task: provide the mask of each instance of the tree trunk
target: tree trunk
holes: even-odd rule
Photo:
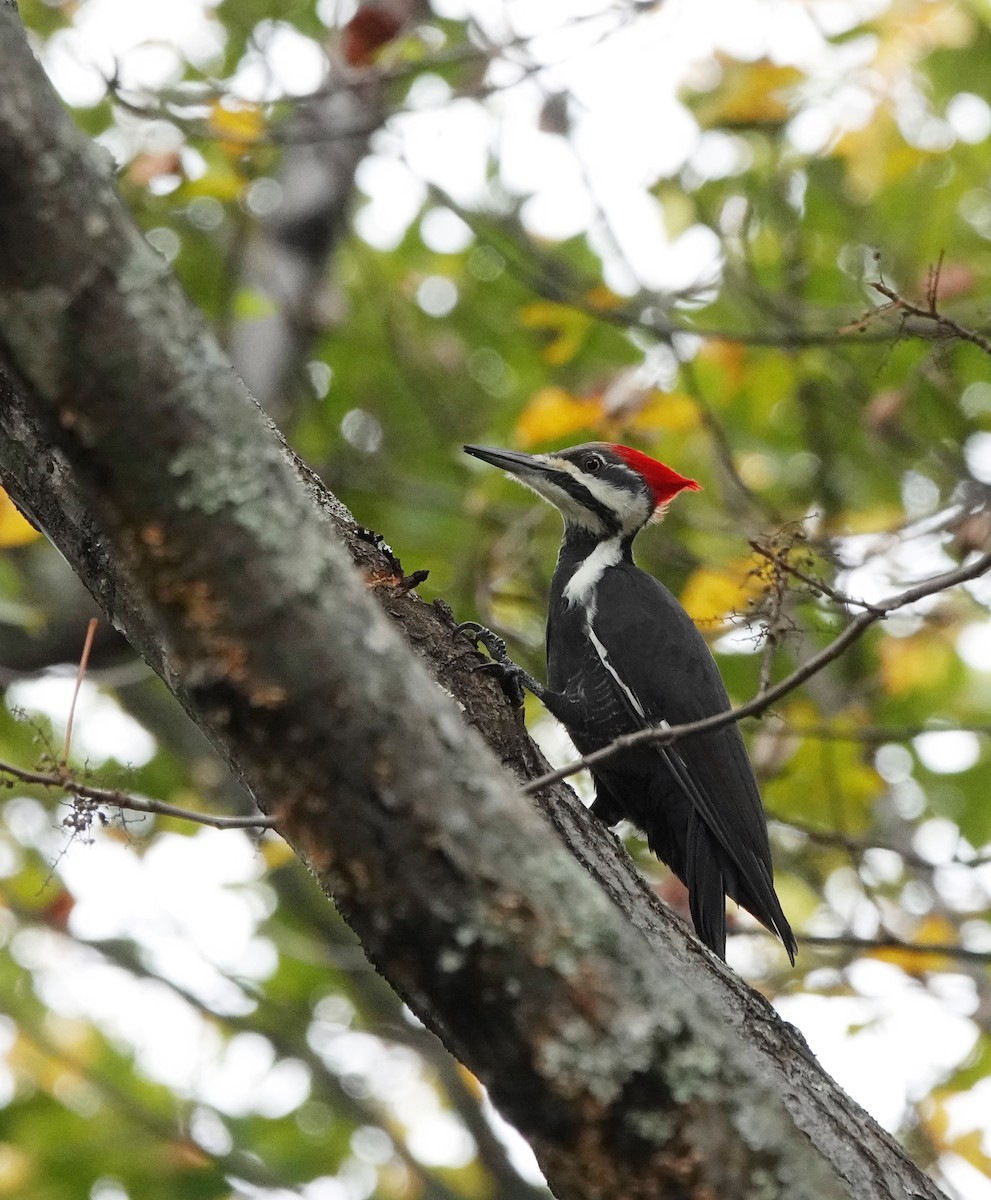
[[[70,124],[28,49],[11,6],[0,12],[0,339],[9,376],[0,400],[0,473],[11,493],[69,559],[107,614],[169,685],[341,908],[374,963],[421,1018],[488,1087],[496,1104],[531,1142],[553,1190],[561,1198],[937,1197],[937,1188],[821,1070],[796,1032],[711,955],[649,894],[614,838],[600,830],[565,786],[547,790],[536,810],[497,760],[526,775],[543,768],[537,753],[491,681],[469,673],[477,659],[441,608],[425,605],[405,586],[399,566],[297,462],[243,388],[166,268],[133,226],[114,193],[110,165]],[[465,724],[459,706],[489,741]]]

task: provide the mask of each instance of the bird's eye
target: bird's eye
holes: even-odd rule
[[[581,466],[584,472],[593,474],[598,472],[604,464],[602,459],[596,455],[590,455],[583,459]]]

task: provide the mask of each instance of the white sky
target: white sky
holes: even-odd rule
[[[523,215],[535,234],[567,237],[592,225],[615,289],[684,287],[712,277],[720,262],[712,233],[697,226],[669,239],[658,207],[644,190],[659,174],[685,169],[704,179],[733,171],[737,149],[718,135],[702,133],[676,97],[685,76],[703,71],[715,51],[806,67],[820,83],[820,97],[790,129],[796,144],[808,150],[825,144],[839,126],[867,121],[874,102],[858,75],[871,49],[856,40],[831,49],[822,38],[885,6],[881,0],[669,0],[613,36],[619,9],[598,0],[441,1],[434,9],[457,18],[470,10],[492,39],[541,34],[531,48],[546,70],[505,90],[484,106],[466,100],[450,104],[448,86],[435,77],[420,80],[411,113],[391,120],[358,178],[369,199],[357,217],[361,236],[381,248],[396,244],[423,202],[423,180],[435,182],[466,205],[484,198],[490,151],[499,151],[502,186],[528,198]],[[256,932],[265,910],[260,860],[245,834],[204,831],[194,838],[167,837],[142,856],[98,835],[94,845],[73,844],[57,866],[77,900],[72,927],[82,937],[139,937],[161,970],[221,1006],[245,1003],[221,972],[262,979],[273,966],[271,947]],[[897,1127],[909,1100],[924,1094],[968,1054],[974,1040],[974,988],[964,975],[946,977],[930,990],[883,963],[865,962],[852,971],[858,997],[795,996],[778,1001],[779,1011],[801,1028],[827,1069],[888,1128]],[[184,1004],[66,948],[55,933],[19,934],[18,957],[36,966],[53,1012],[91,1016],[134,1043],[143,1069],[223,1112],[241,1112],[248,1101],[271,1113],[293,1106],[306,1096],[309,1082],[302,1064],[273,1064],[262,1041],[245,1036],[225,1048]],[[42,58],[69,103],[96,103],[115,67],[126,87],[161,86],[177,80],[181,55],[206,66],[216,54],[222,31],[198,0],[87,0],[77,10],[73,27],[50,40]],[[426,1162],[462,1162],[470,1149],[407,1061],[390,1061],[383,1043],[350,1033],[340,1013],[314,1025],[315,1046],[337,1067],[344,1062],[387,1085],[399,1118],[410,1126],[413,1151]],[[326,61],[320,47],[285,26],[273,26],[235,82],[245,98],[304,93],[320,84]],[[135,763],[151,754],[151,742],[115,705],[88,686],[77,720],[76,746],[95,760],[124,746]],[[11,843],[42,844],[57,858],[65,839],[31,801],[7,807]],[[959,771],[974,761],[975,743],[971,735],[933,734],[915,744],[921,758],[935,770]],[[378,1149],[366,1137],[348,1181],[323,1181],[310,1200],[358,1200],[367,1193]],[[547,96],[561,89],[572,93],[573,142],[539,131],[536,119]],[[951,134],[975,142],[991,131],[988,105],[969,95],[958,105]],[[17,703],[56,715],[67,707],[69,683],[48,681],[18,689]],[[991,1200],[991,1185],[958,1160],[947,1165],[949,1180],[967,1200]],[[133,121],[107,141],[119,156],[168,134]],[[986,1090],[954,1108],[961,1132],[977,1121],[991,1130]],[[988,663],[989,627],[974,624],[960,642],[968,663]],[[425,235],[454,246],[466,234],[455,218],[439,213]],[[972,468],[991,477],[991,434],[967,445]],[[453,297],[432,286],[420,301],[441,320]],[[888,582],[853,570],[847,588],[860,594]],[[205,1109],[200,1128],[204,1144],[222,1146],[224,1137]],[[512,82],[516,68],[503,66],[500,81]],[[550,748],[562,760],[571,754],[558,743]],[[13,869],[0,852],[0,873]]]

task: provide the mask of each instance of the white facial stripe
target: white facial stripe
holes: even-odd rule
[[[651,515],[652,506],[645,492],[640,488],[633,492],[595,476],[582,475],[582,482],[589,492],[600,502],[616,514],[621,530],[625,533],[635,532],[645,524]]]
[[[601,504],[616,515],[621,531],[626,535],[639,529],[651,518],[652,508],[649,497],[639,488],[633,492],[609,482],[603,478],[583,472],[578,466],[566,459],[549,456],[542,456],[544,462],[556,469],[566,471],[574,478]],[[587,515],[583,523],[590,524]]]
[[[619,563],[622,556],[619,537],[600,542],[570,577],[563,594],[570,608],[579,605],[587,607],[589,622],[596,611],[595,590],[605,570]]]
[[[601,532],[604,527],[600,519],[566,491],[541,474],[530,475],[513,473],[509,476],[548,501],[560,511],[568,523],[585,528],[594,533]],[[567,469],[569,473],[575,473],[577,469],[563,460],[543,458],[540,459],[562,469]]]
[[[605,670],[609,673],[640,717],[646,720],[644,709],[637,697],[621,678],[611,663],[605,648],[596,635],[589,620],[586,628],[588,635]]]
[[[534,460],[555,470],[566,473],[579,482],[597,502],[616,517],[621,534],[628,536],[643,527],[652,516],[653,508],[650,498],[641,487],[630,491],[597,476],[587,474],[571,461],[552,455],[537,455]],[[510,473],[512,477],[557,507],[568,523],[596,532],[603,532],[605,527],[601,519],[563,489],[557,486],[544,475],[535,472],[531,477],[524,473]],[[636,474],[631,471],[631,482]]]
[[[541,462],[555,469],[564,471],[579,479],[584,479],[583,474],[576,465],[566,459],[550,455],[540,455],[539,458]]]

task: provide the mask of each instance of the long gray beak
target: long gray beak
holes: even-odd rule
[[[468,454],[503,470],[515,475],[545,471],[546,469],[540,459],[523,453],[497,448],[484,447],[472,445],[464,445],[463,450]]]

